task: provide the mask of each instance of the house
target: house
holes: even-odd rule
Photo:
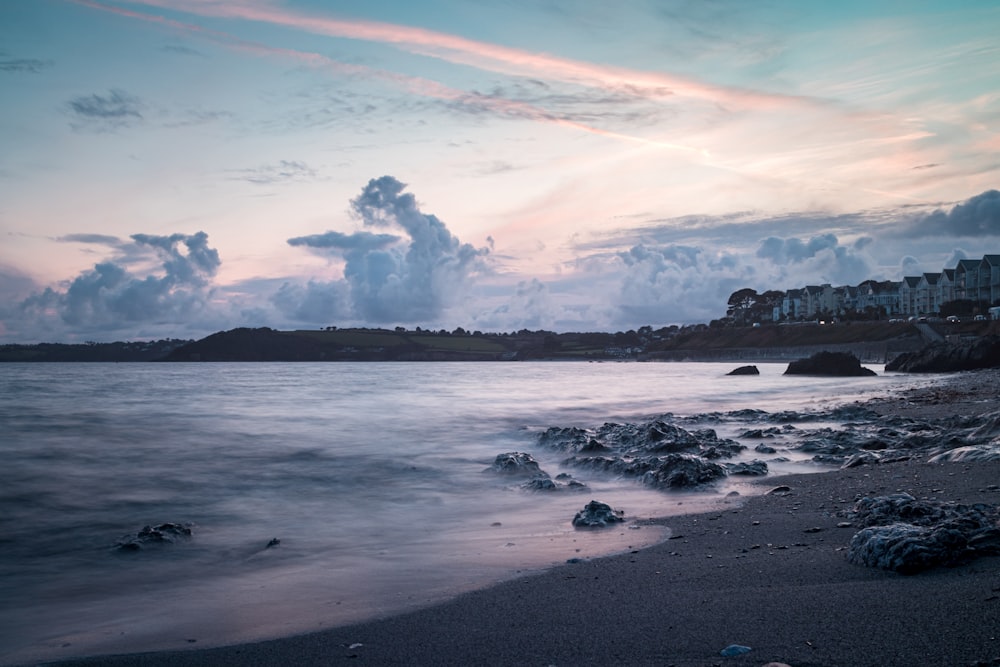
[[[979,274],[980,296],[980,300],[988,300],[990,305],[995,305],[1000,299],[1000,255],[994,254],[984,255],[980,265],[980,270]]]
[[[917,289],[921,280],[921,276],[906,276],[899,284],[899,312],[908,315],[919,315],[917,305]]]
[[[955,271],[955,295],[956,299],[966,299],[974,301],[980,300],[979,293],[979,278],[980,266],[983,260],[975,260],[963,259],[958,262]]]
[[[868,280],[858,285],[857,304],[856,309],[860,312],[871,310],[878,312],[879,314],[892,315],[900,313],[900,282],[892,281],[882,281]]]
[[[940,307],[940,297],[939,284],[943,273],[925,273],[921,276],[916,288],[916,310],[915,315],[937,313]]]
[[[837,312],[836,290],[829,284],[807,286],[803,291],[805,315],[806,318],[813,318],[823,314],[831,315]]]
[[[938,300],[939,305],[946,303],[955,299],[955,269],[944,268],[942,272],[941,278],[939,279],[938,288],[939,295]]]
[[[781,305],[781,318],[776,319],[794,320],[804,316],[803,299],[803,290],[799,289],[792,289],[785,292]]]

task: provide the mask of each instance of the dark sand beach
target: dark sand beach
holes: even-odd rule
[[[85,665],[594,665],[759,666],[777,663],[794,666],[931,666],[1000,665],[1000,556],[983,557],[957,567],[938,567],[910,576],[848,563],[847,546],[858,527],[847,525],[850,510],[860,497],[906,492],[919,499],[1000,504],[1000,462],[930,464],[919,454],[909,461],[861,466],[828,473],[764,478],[760,483],[764,489],[786,484],[789,493],[737,498],[719,512],[666,519],[672,538],[646,550],[566,565],[466,594],[444,604],[406,614],[302,636],[228,647],[89,658],[71,663]],[[881,413],[933,419],[977,415],[996,410],[1000,372],[986,371],[960,375],[944,386],[920,390],[867,404]],[[732,643],[750,647],[750,651],[732,658],[719,653]]]

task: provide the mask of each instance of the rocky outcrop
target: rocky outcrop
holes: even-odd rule
[[[153,546],[157,546],[174,543],[179,539],[192,537],[192,530],[189,524],[171,523],[167,522],[154,527],[149,525],[145,526],[135,534],[122,537],[116,544],[117,549],[123,551],[138,551]]]
[[[692,488],[712,482],[726,475],[726,470],[715,460],[731,458],[745,449],[744,445],[730,439],[720,439],[713,429],[688,430],[662,420],[654,420],[649,422],[620,424],[606,423],[594,431],[575,428],[551,427],[539,435],[539,444],[570,453],[564,464],[622,476],[638,478],[642,483],[659,488]]]
[[[498,454],[491,465],[486,471],[508,476],[533,478],[542,475],[549,476],[541,470],[539,465],[531,455],[527,453],[516,451]]]
[[[615,510],[609,505],[592,499],[581,511],[577,512],[572,521],[573,525],[578,528],[595,528],[604,527],[624,521],[624,512],[619,510]]]
[[[807,375],[842,376],[875,376],[875,372],[862,366],[858,358],[853,354],[842,352],[831,352],[823,351],[815,354],[805,359],[800,359],[789,363],[784,375],[802,374]]]
[[[936,501],[918,500],[909,494],[901,493],[888,496],[862,498],[855,506],[853,519],[855,525],[863,527],[851,540],[847,556],[851,563],[889,570],[903,574],[914,574],[939,565],[951,566],[963,564],[979,556],[1000,554],[1000,510],[997,506],[984,504],[967,505]]]
[[[528,453],[515,451],[498,454],[491,465],[483,471],[496,474],[500,476],[524,481],[519,484],[520,488],[530,491],[556,491],[565,489],[578,491],[587,489],[586,484],[575,479],[571,475],[564,473],[557,475],[554,480],[546,471],[542,470],[536,460]]]
[[[1000,336],[986,336],[973,341],[956,344],[950,343],[935,343],[915,352],[904,353],[891,360],[886,366],[886,371],[929,373],[961,371],[1000,367]]]
[[[754,365],[749,365],[745,366],[741,366],[731,371],[726,374],[732,376],[747,375],[759,375],[760,373],[758,368]]]

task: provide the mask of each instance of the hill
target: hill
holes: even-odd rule
[[[241,328],[216,333],[197,341],[170,340],[147,342],[68,345],[64,344],[0,345],[0,361],[468,361],[553,360],[683,360],[706,361],[797,359],[821,350],[850,352],[866,362],[885,362],[902,353],[916,351],[937,339],[960,340],[1000,333],[1000,322],[941,323],[871,322],[829,324],[807,323],[736,327],[698,325],[665,327],[654,331],[651,327],[615,333],[600,332],[562,333],[523,330],[510,333],[468,332],[462,329],[444,331],[361,328],[281,331],[268,328]]]

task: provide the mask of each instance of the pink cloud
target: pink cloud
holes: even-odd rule
[[[596,64],[477,41],[450,34],[419,28],[364,20],[346,20],[302,14],[265,2],[217,2],[213,0],[131,0],[136,3],[206,16],[268,23],[334,37],[384,43],[419,54],[485,70],[515,75],[536,76],[593,87],[628,92],[638,97],[656,99],[677,96],[702,100],[735,108],[756,109],[813,104],[805,98],[709,84],[680,76]]]

